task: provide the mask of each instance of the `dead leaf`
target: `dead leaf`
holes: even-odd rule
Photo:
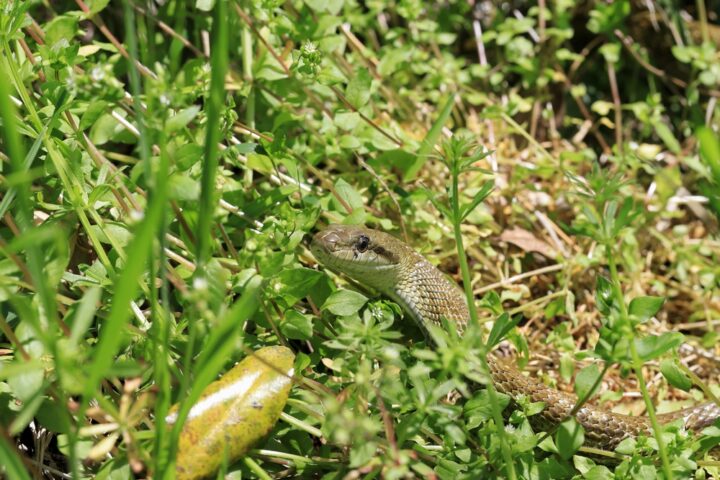
[[[512,229],[504,231],[500,236],[500,240],[513,244],[527,252],[534,252],[539,253],[549,258],[554,258],[558,253],[546,242],[534,236],[534,234],[522,228],[517,227]]]

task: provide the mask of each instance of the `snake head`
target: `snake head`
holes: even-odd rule
[[[403,245],[397,239],[386,233],[358,226],[346,225],[331,225],[314,235],[310,248],[316,259],[324,265],[334,270],[340,271],[373,286],[372,279],[378,275],[387,274],[399,264],[401,259],[398,250],[392,246]]]

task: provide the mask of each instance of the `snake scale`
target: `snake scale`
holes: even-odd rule
[[[357,226],[332,225],[315,235],[311,243],[311,250],[318,261],[328,267],[382,293],[399,304],[407,314],[427,333],[427,325],[431,323],[442,326],[442,317],[454,323],[461,334],[470,319],[465,296],[459,287],[411,247],[389,234]],[[545,403],[544,411],[533,417],[535,427],[545,430],[568,418],[578,399],[574,395],[558,391],[522,373],[510,362],[489,353],[487,360],[495,389],[514,398],[524,395],[532,401]],[[585,446],[612,450],[625,438],[652,433],[649,417],[624,415],[607,411],[591,405],[584,405],[575,414],[575,420],[585,428]],[[685,409],[657,416],[661,425],[682,418],[686,429],[698,432],[720,418],[720,407],[711,401]]]

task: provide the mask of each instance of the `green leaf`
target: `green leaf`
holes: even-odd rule
[[[503,312],[494,322],[492,329],[488,338],[488,348],[491,348],[500,343],[510,330],[518,324],[522,318],[522,315],[518,315],[513,319],[507,312]]]
[[[575,363],[569,354],[563,353],[560,357],[560,361],[559,372],[562,379],[567,382],[571,380],[575,367]]]
[[[494,181],[490,180],[486,181],[470,203],[462,207],[461,217],[461,221],[464,221],[471,212],[482,202],[489,196],[492,191],[494,187]]]
[[[581,474],[585,474],[587,472],[596,465],[594,461],[588,457],[582,456],[574,456],[573,459],[573,463],[575,467]]]
[[[348,316],[358,312],[363,305],[368,301],[367,297],[355,291],[341,289],[334,292],[329,296],[321,308],[323,310],[327,310],[336,315],[341,316]]]
[[[215,0],[196,0],[195,5],[197,9],[203,11],[207,12],[211,11],[215,2]]]
[[[127,228],[125,224],[114,222],[107,222],[102,229],[97,225],[92,225],[91,229],[98,238],[100,242],[111,245],[116,244],[120,246],[127,246],[132,239],[133,238],[131,233]]]
[[[428,132],[419,149],[414,163],[408,168],[403,177],[404,182],[413,180],[429,157],[440,136],[442,129],[450,116],[455,102],[455,93],[452,93],[443,106],[438,117]]]
[[[96,145],[102,145],[124,133],[124,127],[109,113],[104,113],[92,124],[89,135],[92,142]]]
[[[92,287],[87,289],[81,300],[73,305],[74,314],[72,318],[70,342],[73,346],[78,344],[85,335],[94,317],[98,303],[101,297],[102,290],[98,287]]]
[[[189,107],[180,111],[168,120],[165,126],[165,131],[169,134],[177,131],[184,127],[194,119],[200,111],[200,107],[196,105],[193,105]]]
[[[351,131],[357,126],[361,119],[359,114],[356,112],[340,112],[335,114],[335,123],[337,126],[339,128],[346,131]]]
[[[555,437],[559,455],[566,460],[570,459],[574,454],[582,445],[584,442],[584,431],[581,425],[572,418],[562,422],[559,426]]]
[[[369,102],[371,93],[370,91],[372,79],[368,70],[364,68],[360,68],[357,72],[356,76],[350,81],[346,89],[345,95],[349,103],[357,109],[361,109],[363,107]]]
[[[643,322],[653,317],[660,309],[665,301],[664,297],[649,296],[635,297],[630,303],[629,308],[629,314],[637,317]]]
[[[429,190],[424,191],[428,194],[428,197],[435,208],[447,219],[452,221],[454,216],[452,211],[446,203],[442,199],[435,195]]]
[[[538,414],[543,411],[546,405],[545,402],[533,402],[523,405],[524,411],[526,416],[530,417]]]
[[[204,152],[201,164],[201,192],[199,201],[197,222],[195,226],[196,248],[196,262],[198,266],[194,273],[195,279],[207,275],[204,268],[211,256],[214,245],[214,241],[212,229],[214,220],[214,213],[217,207],[217,179],[220,154],[219,145],[225,134],[225,120],[223,116],[226,112],[225,102],[226,98],[225,82],[228,65],[229,33],[229,22],[227,12],[228,2],[218,2],[213,11],[212,25],[210,42],[212,46],[210,58],[210,80],[209,93],[205,101],[206,122],[204,132]]]
[[[83,114],[80,120],[79,126],[82,131],[93,125],[108,109],[108,103],[103,100],[94,100],[88,105]]]
[[[583,476],[584,480],[609,480],[615,478],[615,477],[611,470],[605,466],[601,465],[596,465],[587,471]]]
[[[672,54],[678,60],[683,63],[689,63],[693,61],[692,49],[693,47],[674,45],[671,49]]]
[[[77,30],[78,17],[67,15],[59,15],[45,25],[45,43],[50,46],[53,46],[57,43],[63,40],[71,43]]]
[[[493,412],[488,391],[485,389],[479,391],[474,397],[465,403],[464,409],[464,416],[466,420],[468,429],[475,428],[492,418]],[[510,401],[510,397],[504,394],[498,393],[497,397],[499,405],[499,410],[503,411],[508,405]]]
[[[709,167],[715,184],[720,186],[720,139],[714,134],[712,130],[706,127],[700,127],[697,132],[700,148],[700,157]]]
[[[280,329],[283,334],[290,339],[303,340],[307,340],[312,337],[313,329],[313,323],[310,317],[292,309],[286,312],[284,320],[280,325]]]
[[[10,387],[13,394],[17,399],[26,402],[36,396],[43,386],[44,374],[44,369],[40,367],[37,367],[32,369],[28,369],[15,375],[11,376],[7,379],[7,382]]]
[[[24,430],[28,426],[35,416],[43,401],[43,395],[39,390],[35,396],[23,402],[22,407],[19,413],[12,421],[9,426],[9,433],[13,436],[17,435]]]
[[[200,193],[200,185],[197,180],[184,173],[177,172],[172,174],[169,181],[169,194],[172,199],[184,201],[195,201],[199,199]]]
[[[640,208],[636,208],[636,203],[632,197],[626,197],[617,213],[616,217],[614,220],[614,226],[611,235],[615,237],[619,236],[622,230],[630,224],[641,212]]]
[[[660,335],[650,335],[640,339],[636,339],[635,342],[638,354],[643,362],[645,362],[658,357],[683,343],[684,339],[684,335],[678,332],[667,332]]]
[[[96,14],[100,12],[108,5],[110,0],[86,0],[86,4],[90,10],[90,12],[92,15]]]
[[[36,420],[45,428],[53,432],[60,433],[69,433],[71,427],[67,410],[48,398],[45,398],[35,414]]]
[[[692,381],[682,370],[677,364],[675,360],[667,359],[663,359],[660,363],[660,370],[662,374],[668,381],[671,385],[688,392],[692,386]]]
[[[175,164],[179,170],[184,171],[189,169],[201,159],[203,154],[201,146],[193,143],[183,145],[171,154],[175,161]],[[249,157],[248,162],[249,164]]]
[[[315,285],[324,275],[322,272],[306,268],[299,267],[284,270],[277,275],[277,280],[279,283],[276,288],[277,293],[286,303],[286,307],[291,307],[299,300],[309,294]]]
[[[609,316],[615,305],[613,288],[611,282],[603,276],[598,276],[596,283],[596,303],[598,309],[603,316]]]
[[[600,47],[599,51],[604,58],[607,63],[614,64],[619,61],[620,51],[620,45],[617,43],[606,43]]]
[[[274,173],[275,169],[271,159],[268,156],[256,153],[251,153],[247,155],[247,166],[253,170],[263,174],[270,174]]]
[[[601,383],[600,378],[601,374],[600,370],[596,364],[592,364],[585,367],[577,374],[574,387],[576,393],[579,399],[588,399],[597,393]]]
[[[350,467],[359,467],[366,464],[376,456],[377,449],[378,447],[376,443],[371,441],[367,441],[350,450]]]
[[[355,189],[353,186],[341,178],[339,178],[335,184],[335,190],[338,195],[346,204],[350,206],[352,210],[360,209],[364,209],[364,205],[362,197]],[[333,202],[337,204],[339,210],[343,211],[345,210],[338,200],[333,197]]]
[[[620,442],[615,449],[616,452],[623,454],[629,455],[633,454],[637,444],[637,440],[632,437],[628,437]]]
[[[652,122],[653,127],[656,133],[671,152],[677,154],[680,152],[681,148],[680,144],[666,123],[658,119]]]
[[[94,444],[93,440],[80,440],[72,444],[71,444],[68,434],[61,434],[57,436],[58,450],[66,456],[71,456],[71,449],[74,449],[77,457],[82,458],[86,458]]]
[[[483,296],[478,305],[482,308],[487,308],[495,315],[499,315],[503,313],[503,309],[502,302],[499,296],[496,291],[492,290]]]

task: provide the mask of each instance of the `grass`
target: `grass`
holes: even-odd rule
[[[257,2],[15,1],[0,5],[0,469],[10,478],[173,477],[182,422],[207,385],[260,347],[285,344],[295,352],[295,382],[282,416],[270,434],[243,458],[225,461],[229,474],[252,477],[611,478],[707,478],[720,475],[718,460],[709,452],[720,443],[718,424],[695,436],[657,422],[656,415],[717,394],[720,257],[720,139],[718,24],[711,1],[678,9],[657,1],[652,11],[625,0],[571,8],[563,2],[496,4],[398,2],[384,6],[346,1]],[[443,348],[434,350],[396,305],[319,268],[307,249],[307,237],[329,223],[365,224],[401,236],[462,285],[473,304],[471,339],[443,338]],[[614,453],[585,448],[576,424],[568,421],[547,431],[532,431],[530,419],[542,407],[522,400],[501,411],[507,400],[492,388],[474,390],[488,348],[502,341],[529,373],[586,401],[624,412],[650,415],[654,435],[624,442]],[[170,428],[164,417],[177,404],[179,420]],[[689,343],[700,355],[677,354],[681,342]],[[597,459],[614,458],[612,468]]]

